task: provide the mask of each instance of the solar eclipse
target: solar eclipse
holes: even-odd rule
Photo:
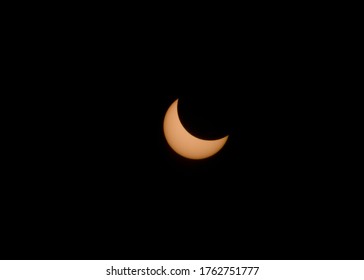
[[[224,137],[216,140],[204,140],[196,137],[189,133],[182,124],[179,117],[178,110],[178,99],[174,101],[167,111],[164,119],[163,128],[165,137],[170,147],[178,154],[186,158],[195,160],[204,159],[212,156],[219,152],[224,146],[227,141],[229,136]]]

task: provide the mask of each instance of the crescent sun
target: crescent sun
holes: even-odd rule
[[[226,136],[220,139],[214,140],[206,140],[200,139],[190,134],[183,126],[180,120],[178,112],[178,99],[174,101],[167,111],[165,116],[163,125],[164,133],[166,139],[171,148],[177,153],[182,156],[189,159],[202,159],[210,157],[214,155],[220,151],[226,143],[229,136]]]

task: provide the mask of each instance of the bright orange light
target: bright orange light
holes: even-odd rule
[[[164,123],[164,133],[167,141],[171,148],[180,155],[187,158],[192,159],[202,159],[210,157],[220,151],[227,141],[228,136],[220,139],[214,140],[203,140],[196,137],[190,134],[183,126],[179,118],[178,111],[178,98],[169,108],[165,116]]]

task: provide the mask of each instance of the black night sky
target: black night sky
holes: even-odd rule
[[[222,32],[220,37],[205,34],[172,36],[176,30],[158,35],[147,28],[141,33],[129,34],[100,32],[95,40],[97,30],[69,33],[66,40],[48,37],[46,46],[35,50],[40,56],[25,54],[27,78],[15,83],[16,88],[27,89],[25,97],[14,90],[9,119],[13,124],[11,138],[12,154],[5,171],[12,179],[6,194],[2,198],[9,206],[3,211],[5,240],[12,244],[10,248],[0,250],[5,259],[323,259],[344,259],[354,245],[347,238],[345,242],[332,242],[339,239],[339,230],[345,228],[354,234],[356,225],[345,220],[337,206],[341,191],[332,184],[346,185],[347,176],[342,168],[341,151],[332,152],[337,146],[339,118],[334,115],[336,99],[325,92],[325,77],[318,78],[320,64],[290,39],[290,48],[279,35],[263,28],[259,38],[246,31],[238,38]],[[189,132],[202,139],[216,139],[230,134],[226,147],[213,157],[197,161],[185,159],[173,152],[166,142],[163,133],[163,119],[167,109],[176,98],[180,99],[179,110],[181,121]]]

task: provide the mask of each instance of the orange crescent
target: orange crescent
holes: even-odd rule
[[[165,137],[168,143],[173,150],[180,155],[186,158],[191,159],[202,159],[210,157],[214,155],[220,151],[226,143],[229,136],[226,136],[220,139],[214,140],[206,140],[200,139],[190,134],[183,126],[180,120],[178,112],[178,99],[174,101],[167,111],[164,120],[163,128]]]

